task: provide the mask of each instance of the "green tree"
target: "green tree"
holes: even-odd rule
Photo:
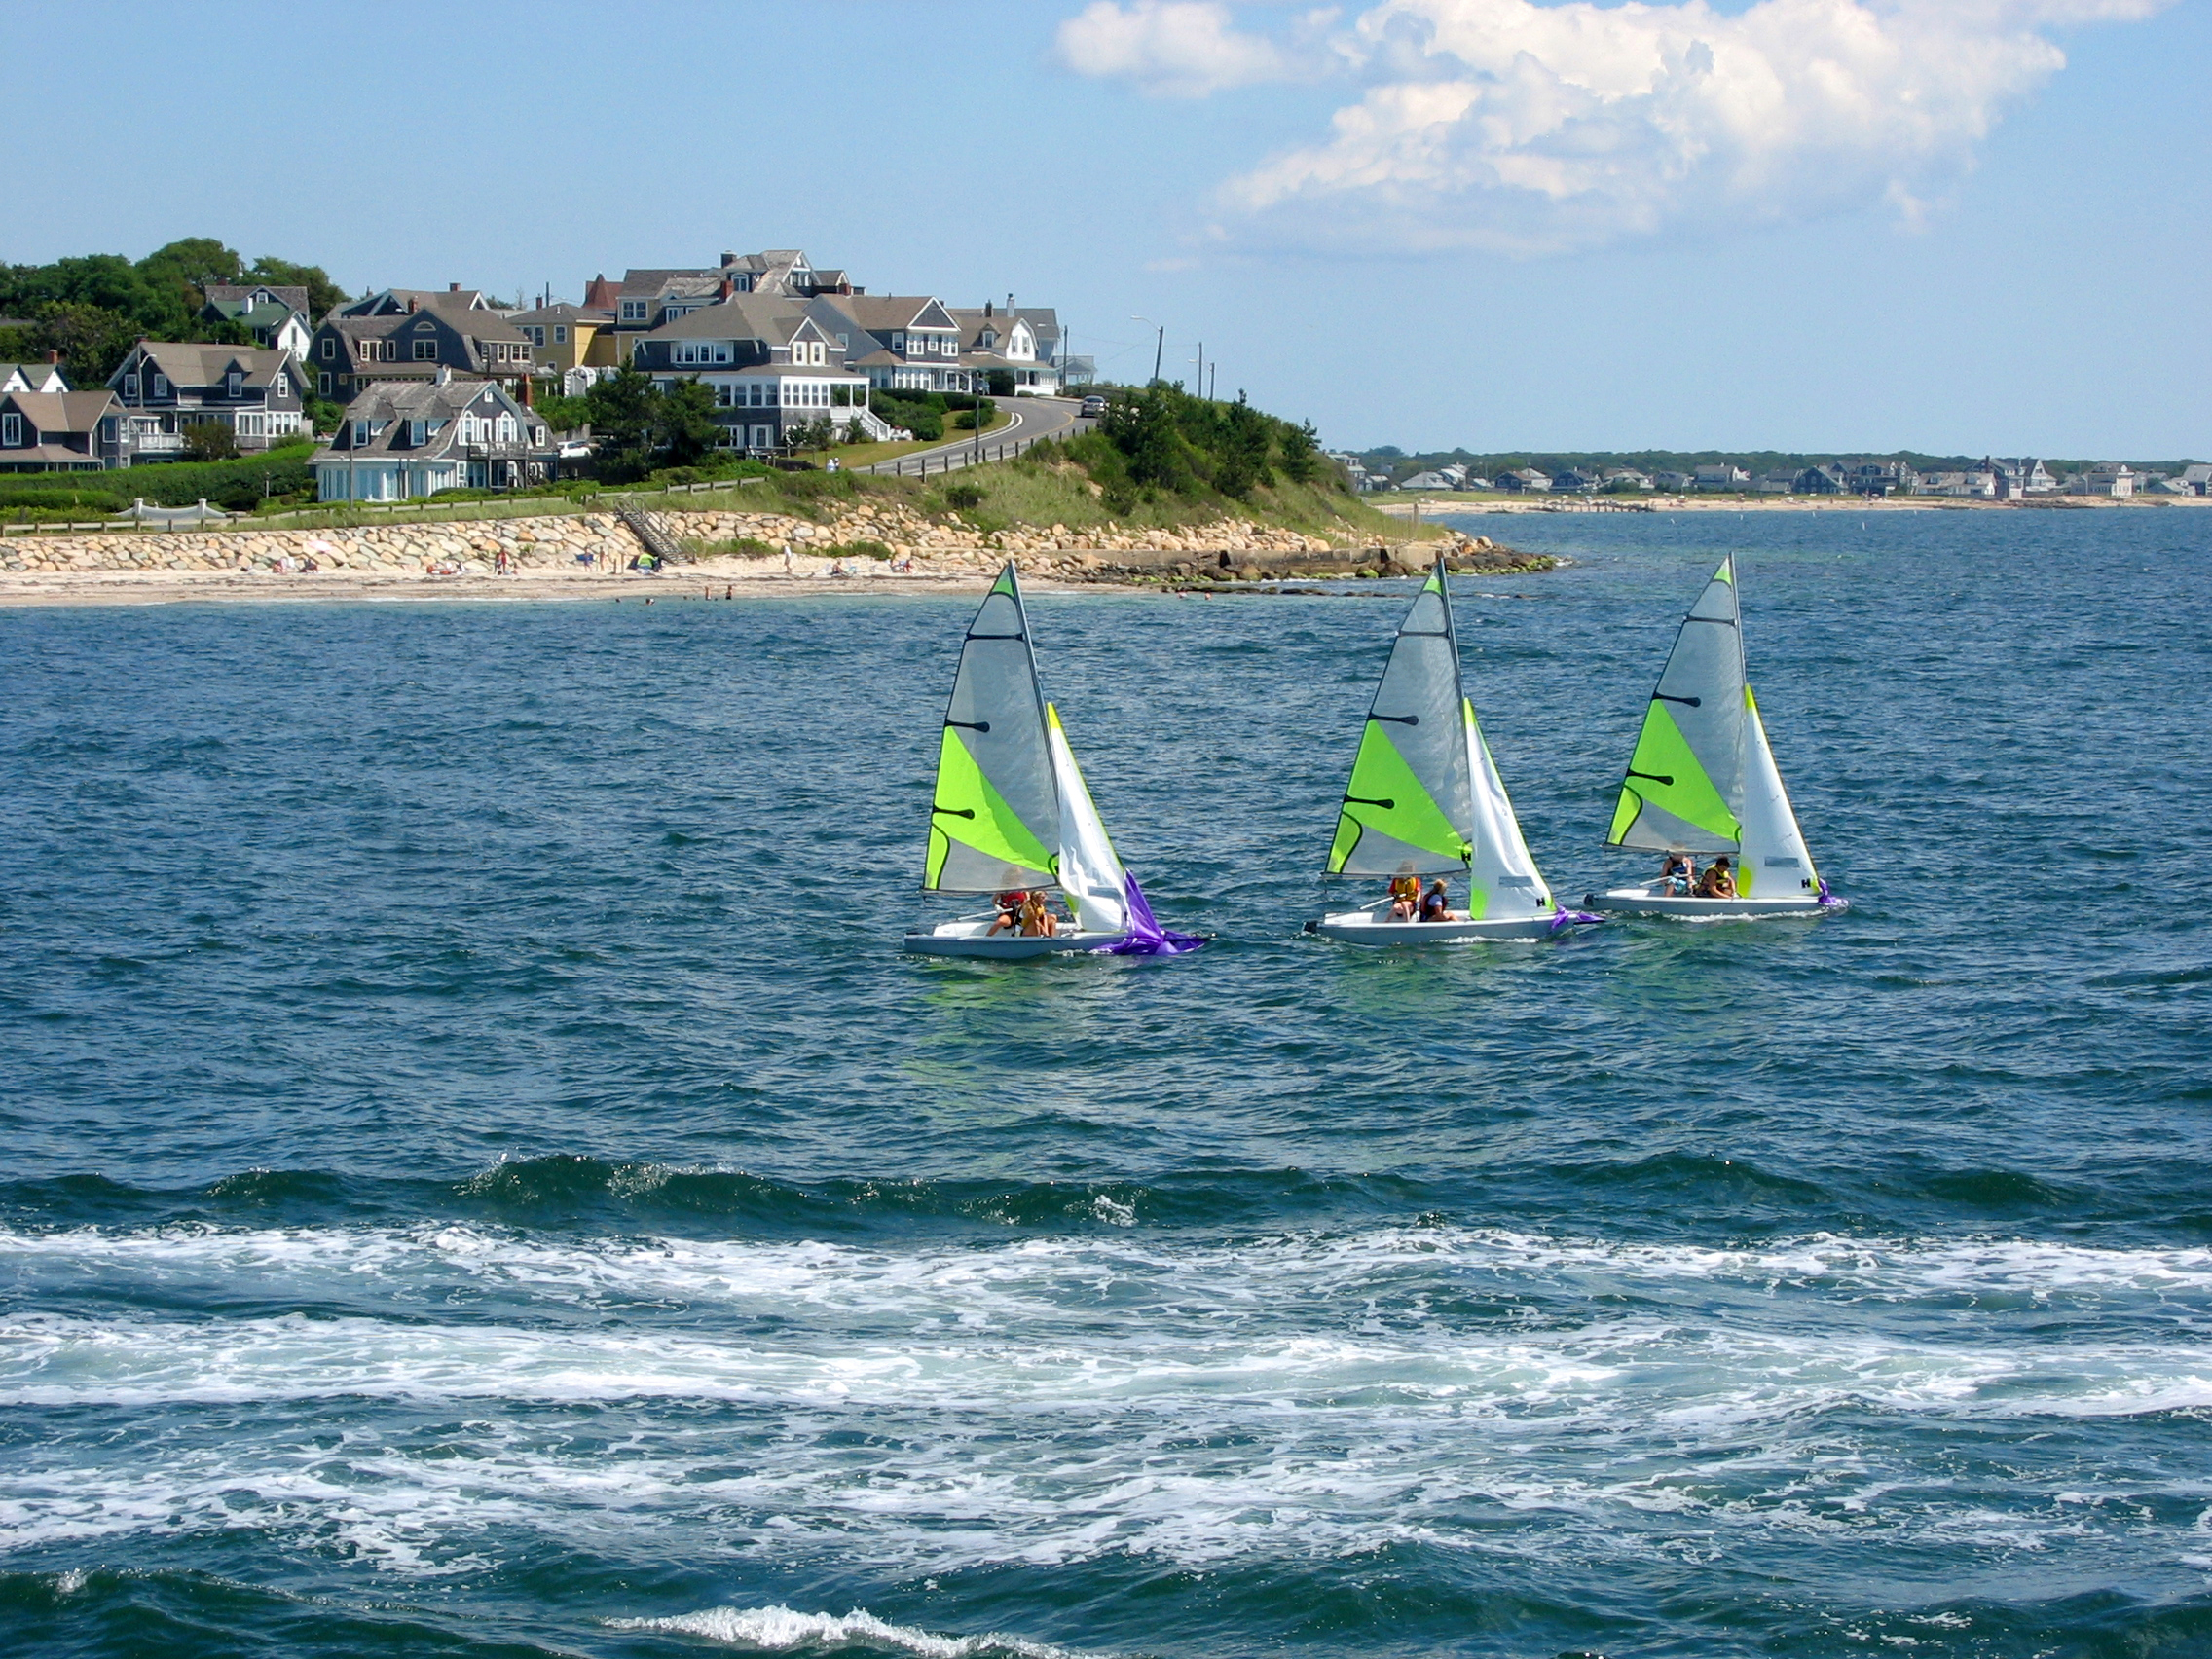
[[[49,350],[59,352],[69,383],[81,388],[96,387],[106,381],[134,344],[140,332],[127,316],[89,302],[50,301],[36,308],[30,332],[32,350],[25,355],[42,356]]]
[[[657,393],[658,410],[654,424],[658,465],[692,466],[714,451],[723,430],[716,419],[714,390],[694,376],[675,382],[666,391]]]
[[[591,387],[584,398],[596,441],[599,476],[613,483],[643,478],[651,468],[660,397],[649,376],[626,365],[613,376],[600,381]]]
[[[236,459],[239,453],[233,429],[227,423],[210,420],[188,424],[182,430],[184,460],[191,461],[210,461]]]
[[[1317,433],[1311,422],[1308,421],[1285,431],[1280,444],[1281,470],[1288,481],[1299,484],[1311,484],[1323,476],[1324,468]]]

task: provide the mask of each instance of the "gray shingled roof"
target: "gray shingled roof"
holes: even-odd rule
[[[268,386],[293,353],[278,348],[246,348],[213,344],[142,342],[116,374],[123,374],[138,352],[176,387],[211,387],[218,383],[231,365],[236,364],[243,371],[247,385]]]
[[[737,294],[726,300],[667,321],[644,337],[648,340],[706,339],[761,339],[777,345],[787,344],[806,318],[805,303],[777,296]]]

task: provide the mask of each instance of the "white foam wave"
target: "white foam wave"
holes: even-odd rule
[[[889,1623],[859,1608],[842,1616],[798,1612],[781,1604],[762,1608],[719,1608],[659,1618],[609,1620],[610,1629],[664,1632],[702,1637],[756,1651],[780,1653],[863,1644],[928,1659],[1073,1659],[1068,1650],[998,1634],[965,1637],[946,1637]]]
[[[123,1274],[158,1287],[216,1277],[233,1289],[261,1284],[302,1295],[432,1296],[461,1282],[483,1294],[593,1307],[640,1300],[723,1308],[952,1317],[966,1323],[1037,1320],[1146,1295],[1207,1319],[1363,1296],[1395,1297],[1442,1288],[1573,1296],[1596,1288],[1660,1296],[1686,1290],[1879,1303],[2081,1303],[2212,1298],[2212,1248],[2118,1249],[2035,1240],[1899,1240],[1820,1235],[1737,1248],[1558,1238],[1492,1229],[1390,1227],[1346,1234],[1295,1234],[1228,1244],[1162,1241],[1138,1236],[1028,1238],[991,1247],[933,1244],[899,1250],[826,1243],[634,1238],[549,1240],[462,1224],[407,1228],[240,1230],[181,1226],[135,1232],[84,1229],[51,1233],[0,1232],[0,1265],[45,1279]]]

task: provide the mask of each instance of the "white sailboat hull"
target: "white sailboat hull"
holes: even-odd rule
[[[941,924],[933,930],[906,934],[903,948],[910,953],[990,960],[1026,960],[1056,954],[1094,952],[1124,941],[1126,933],[1088,932],[1068,928],[1051,937],[1028,937],[1003,932],[991,935],[989,920],[957,920]]]
[[[1486,940],[1531,940],[1549,938],[1557,931],[1553,916],[1430,922],[1392,920],[1364,910],[1327,915],[1308,924],[1308,931],[1316,936],[1350,944],[1381,947],[1432,946]]]
[[[1823,901],[1815,895],[1786,894],[1762,898],[1711,898],[1676,895],[1648,887],[1627,887],[1585,896],[1584,904],[1609,913],[1697,919],[1752,918],[1800,915],[1820,915],[1842,907],[1840,901]]]

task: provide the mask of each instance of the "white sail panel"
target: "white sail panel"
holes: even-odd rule
[[[1472,786],[1473,820],[1467,913],[1475,919],[1505,919],[1555,914],[1556,904],[1528,849],[1518,820],[1478,723],[1470,701],[1463,701],[1463,721]]]
[[[1737,890],[1745,898],[1818,894],[1820,881],[1777,766],[1754,699],[1746,685],[1746,787]]]
[[[1129,921],[1124,872],[1093,802],[1054,707],[1046,706],[1051,757],[1061,809],[1061,832],[1057,858],[1058,884],[1086,933],[1125,933]]]

